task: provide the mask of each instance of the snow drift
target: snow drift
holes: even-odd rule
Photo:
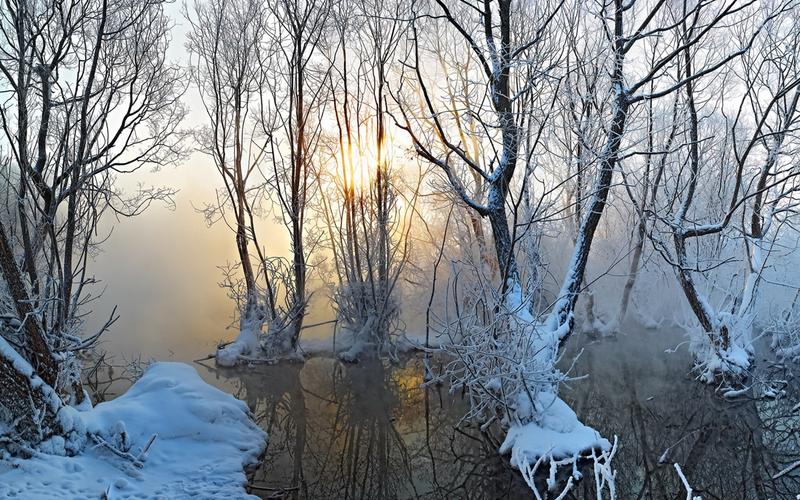
[[[556,461],[569,458],[576,458],[583,452],[594,450],[606,451],[611,449],[611,443],[595,430],[580,422],[575,412],[562,400],[552,392],[543,392],[537,393],[536,410],[536,420],[525,424],[514,424],[509,428],[506,437],[499,450],[501,454],[511,454],[510,464],[514,467],[520,469],[527,465],[536,463],[540,458]]]
[[[181,363],[155,363],[124,395],[86,411],[73,413],[74,417],[81,420],[96,443],[107,442],[142,458],[139,468],[131,461],[117,455],[101,444],[89,446],[78,456],[65,456],[63,440],[53,439],[30,459],[8,459],[0,463],[0,497],[21,496],[28,498],[100,498],[107,493],[109,498],[126,497],[179,499],[192,497],[209,498],[246,498],[244,467],[256,463],[265,446],[267,434],[255,424],[245,403],[205,383],[193,368]],[[155,441],[146,449],[148,443],[155,434]]]

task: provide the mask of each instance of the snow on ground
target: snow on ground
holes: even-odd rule
[[[242,333],[237,339],[226,346],[217,350],[216,357],[216,361],[219,366],[228,367],[232,367],[238,364],[242,356],[247,356],[258,352],[257,341],[257,336],[248,333],[246,336]],[[250,339],[256,339],[254,348]]]
[[[109,442],[119,443],[119,431],[124,429],[127,434],[131,453],[137,455],[153,434],[158,434],[139,469],[127,459],[116,456],[104,447],[89,445],[81,455],[70,457],[40,454],[30,460],[0,460],[0,497],[34,499],[99,498],[107,492],[110,499],[125,498],[170,499],[195,498],[246,498],[244,466],[255,463],[264,449],[267,435],[252,421],[246,403],[203,382],[193,367],[180,363],[156,363],[122,396],[79,414],[90,433],[96,433]]]
[[[217,350],[216,357],[216,362],[219,366],[228,367],[232,367],[239,363],[240,357],[244,356],[255,355],[260,352],[259,335],[261,326],[259,322],[255,321],[246,321],[238,336],[235,340],[226,346]]]

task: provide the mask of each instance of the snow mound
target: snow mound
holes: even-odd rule
[[[255,355],[261,351],[259,343],[259,330],[254,327],[248,326],[241,330],[239,335],[236,340],[224,347],[219,349],[216,354],[216,362],[219,366],[230,367],[237,365],[241,359],[242,356]]]
[[[141,468],[99,446],[89,447],[80,455],[69,457],[40,454],[31,459],[0,462],[0,498],[15,496],[30,499],[99,498],[108,491],[109,498],[246,498],[244,467],[256,463],[265,446],[267,434],[255,424],[245,403],[205,383],[193,368],[181,363],[155,363],[123,396],[84,412],[75,412],[74,417],[83,420],[88,431],[111,443],[120,444],[121,434],[125,434],[132,454],[137,455],[154,433],[157,437],[147,453]]]
[[[500,453],[504,454],[511,453],[510,464],[519,469],[534,463],[542,457],[551,460],[559,460],[574,457],[583,452],[594,450],[608,451],[612,444],[595,430],[581,423],[572,409],[552,392],[541,391],[537,395],[536,420],[526,424],[515,424],[510,426],[505,439],[500,448]]]
[[[714,382],[720,374],[725,377],[742,378],[747,376],[754,354],[752,342],[752,322],[747,318],[740,318],[729,313],[720,313],[717,317],[714,336],[720,337],[722,328],[727,330],[730,344],[724,349],[716,345],[709,339],[709,335],[700,328],[696,328],[688,332],[690,339],[690,349],[695,357],[695,369],[699,374],[699,378],[702,382],[710,384]]]

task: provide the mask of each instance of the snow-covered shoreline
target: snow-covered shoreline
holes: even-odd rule
[[[256,425],[245,403],[203,381],[192,366],[180,363],[154,363],[126,393],[113,400],[76,414],[83,422],[88,433],[119,448],[128,448],[136,458],[155,434],[155,440],[142,456],[140,467],[131,460],[116,455],[96,440],[90,442],[79,455],[63,456],[57,446],[50,449],[54,454],[38,452],[31,459],[5,459],[0,462],[0,497],[20,496],[28,499],[67,498],[121,498],[247,498],[245,467],[256,464],[266,445],[266,433]]]

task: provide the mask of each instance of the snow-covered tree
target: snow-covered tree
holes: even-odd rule
[[[752,330],[759,286],[772,248],[785,226],[783,222],[794,211],[798,172],[796,161],[785,154],[795,148],[798,117],[798,66],[791,54],[797,53],[797,19],[782,15],[797,6],[792,2],[784,2],[737,20],[740,31],[727,48],[716,39],[683,48],[675,80],[688,80],[681,90],[677,119],[684,122],[679,131],[680,143],[672,154],[674,163],[669,182],[663,183],[652,214],[659,223],[651,238],[664,259],[674,268],[680,285],[702,333],[696,340],[695,351],[702,378],[712,382],[716,375],[746,376],[752,356]],[[744,262],[739,290],[727,289],[717,307],[713,297],[703,291],[703,282],[712,278],[715,269],[725,265],[729,259]],[[676,28],[676,45],[684,45],[702,30],[702,15],[691,22],[685,14],[680,13]],[[724,71],[713,71],[721,66],[712,63],[720,50],[727,50],[737,57],[725,59]],[[725,88],[733,89],[740,97],[718,91]],[[667,244],[660,234],[668,234],[672,244]],[[729,99],[734,102],[732,110],[727,108]]]

